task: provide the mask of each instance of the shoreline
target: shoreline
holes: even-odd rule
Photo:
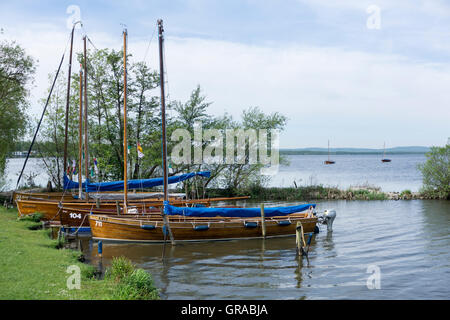
[[[347,188],[349,189],[341,189],[334,187],[327,187],[320,185],[312,186],[288,187],[254,187],[237,189],[237,190],[213,188],[207,188],[205,191],[206,198],[244,196],[250,196],[250,200],[262,201],[273,200],[298,201],[321,200],[417,200],[450,200],[450,199],[440,196],[437,192],[429,191],[413,192],[409,190],[386,192],[377,187],[366,186]],[[0,205],[11,204],[10,201],[13,191],[0,192]],[[50,192],[45,188],[35,188],[31,189],[23,189],[17,191],[44,192]],[[169,192],[175,192],[184,193],[184,189],[174,189]],[[204,194],[201,189],[198,194]],[[155,189],[150,191],[161,191]]]
[[[0,248],[1,259],[0,264],[0,271],[3,275],[0,280],[0,299],[39,300],[98,300],[159,299],[159,292],[153,285],[151,275],[142,269],[138,269],[126,259],[120,258],[113,262],[112,266],[106,270],[104,277],[100,277],[98,272],[94,266],[85,262],[81,251],[66,248],[71,244],[65,241],[51,239],[51,229],[42,229],[42,225],[37,218],[32,216],[22,219],[17,219],[17,209],[8,209],[0,207],[0,237],[3,244]],[[124,269],[124,264],[127,268],[127,273],[119,272]],[[71,286],[79,282],[79,288]]]

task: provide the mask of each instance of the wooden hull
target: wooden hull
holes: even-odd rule
[[[170,216],[170,227],[175,241],[210,241],[244,239],[262,238],[261,218],[187,218],[178,216]],[[164,241],[164,235],[163,230],[164,224],[162,219],[133,219],[99,215],[89,215],[89,222],[93,239],[100,240],[119,241],[142,242],[159,243]],[[266,220],[266,237],[278,237],[295,235],[297,221],[302,222],[305,233],[313,232],[317,222],[317,218],[298,213],[293,214],[288,217],[274,217]],[[254,224],[251,228],[246,226]],[[166,240],[169,241],[168,235]]]
[[[16,200],[16,204],[18,211],[18,216],[20,217],[37,213],[43,214],[42,221],[48,221],[57,218],[59,221],[60,207],[64,206],[76,209],[92,209],[96,207],[96,202],[88,202],[80,200],[73,200],[69,202],[62,202],[55,200],[31,199],[26,200]],[[103,202],[100,202],[100,208],[112,210],[116,210],[117,202],[121,208],[124,203],[121,201],[111,201]],[[129,206],[148,206],[150,205],[159,206],[163,205],[161,200],[153,200],[149,201],[145,200],[134,203],[130,203]],[[182,201],[180,200],[172,200],[175,201]]]
[[[78,192],[75,196],[70,192],[42,192],[40,193],[36,192],[16,191],[13,195],[13,201],[20,200],[46,200],[67,201],[69,202],[78,200]],[[150,200],[163,200],[163,193],[159,192],[129,192],[130,197],[134,195],[139,195],[144,197],[148,196]],[[123,192],[100,192],[94,194],[100,196],[105,194],[121,196],[123,197]],[[175,195],[169,198],[178,199],[183,199],[184,194]],[[114,201],[118,199],[109,199],[110,201]],[[104,201],[108,201],[108,199],[105,199]]]
[[[71,228],[72,227],[78,228],[79,227],[89,227],[89,214],[108,215],[116,216],[121,217],[117,213],[116,209],[105,208],[101,209],[93,208],[72,208],[63,206],[59,215],[59,220],[62,226]],[[134,217],[137,213],[141,213],[147,214],[154,213],[160,215],[160,209],[156,207],[140,206],[129,206],[130,213],[124,216]]]
[[[17,200],[16,203],[19,217],[39,213],[43,215],[42,221],[61,220],[62,208],[71,208],[71,210],[79,210],[78,214],[84,210],[88,210],[96,212],[96,203],[76,200],[69,202],[61,202],[54,200],[43,200],[36,199],[32,200]],[[139,212],[148,212],[150,207],[160,207],[164,204],[162,200],[144,200],[128,203],[128,207]],[[187,203],[195,203],[209,206],[212,201],[222,201],[231,200],[246,199],[249,197],[243,196],[245,197],[223,198],[217,198],[194,200],[189,200],[169,199],[173,205],[184,205]],[[117,213],[117,206],[119,205],[120,211],[123,211],[123,201],[115,201],[105,202],[101,201],[99,209],[105,209],[111,212]],[[69,225],[78,227],[77,221],[73,221],[69,224],[75,223],[75,225]]]
[[[333,164],[336,162],[334,161],[324,161],[324,164]]]
[[[380,161],[385,162],[391,162],[391,159],[383,159]]]
[[[73,194],[70,193],[56,192],[46,192],[48,193],[41,192],[43,193],[20,191],[15,191],[13,197],[13,201],[20,200],[41,199],[49,200],[68,201],[76,199],[71,195]]]

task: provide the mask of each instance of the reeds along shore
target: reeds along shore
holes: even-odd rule
[[[320,185],[315,186],[285,187],[252,187],[244,189],[233,190],[227,189],[208,189],[206,193],[208,197],[227,196],[240,196],[244,195],[249,196],[251,200],[266,201],[266,200],[283,201],[298,201],[321,200],[405,200],[428,199],[443,199],[438,193],[424,191],[420,192],[412,192],[409,190],[404,190],[400,192],[384,192],[376,187],[355,187],[344,190],[334,187],[328,187]]]
[[[320,200],[415,200],[422,199],[424,200],[445,199],[436,192],[430,191],[412,192],[409,190],[404,190],[400,192],[384,192],[375,187],[357,187],[344,190],[334,187],[329,187],[318,185],[314,186],[286,187],[254,187],[238,189],[205,189],[205,195],[207,198],[222,197],[249,196],[251,200],[258,200],[263,201],[267,200],[282,201],[297,201]],[[9,204],[12,196],[12,191],[0,192],[0,205],[4,205]],[[45,188],[33,189],[34,192],[46,192]],[[181,192],[184,190],[177,190]]]

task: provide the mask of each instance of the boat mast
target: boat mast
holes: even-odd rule
[[[167,158],[166,130],[165,102],[164,79],[163,43],[164,39],[163,34],[163,23],[162,19],[158,19],[159,45],[160,71],[161,102],[161,107],[162,129],[162,147],[163,157],[162,161],[163,167],[163,177],[164,199],[164,204],[168,203],[168,181]],[[175,245],[175,243],[166,214],[163,211],[163,217],[164,223],[168,230],[172,245]]]
[[[78,171],[79,193],[79,199],[83,198],[82,197],[82,137],[83,105],[82,97],[83,95],[83,72],[82,67],[80,64],[79,85],[79,158]]]
[[[88,141],[88,111],[87,88],[87,57],[86,34],[83,39],[84,41],[84,146],[85,168],[85,174],[86,180],[88,179],[89,175],[89,164]],[[88,195],[87,184],[86,185],[86,199],[88,199]]]
[[[330,161],[330,144],[328,139],[328,161]]]
[[[73,23],[73,26],[71,34],[71,42],[70,49],[69,62],[68,73],[67,94],[66,100],[65,121],[65,130],[64,151],[64,159],[63,157],[64,173],[68,172],[67,171],[67,157],[68,135],[68,126],[69,110],[70,94],[71,72],[72,60],[73,44],[74,32],[76,24],[80,22],[80,21]]]
[[[123,35],[123,48],[124,70],[124,120],[123,124],[124,128],[123,149],[124,153],[124,199],[123,213],[126,214],[127,212],[127,189],[128,191],[127,182],[127,149],[128,151],[127,144],[127,111],[126,107],[127,99],[127,75],[126,54],[127,34],[127,30],[128,29],[124,28]]]
[[[383,159],[385,159],[385,141],[384,144],[383,151],[384,149],[383,154]]]

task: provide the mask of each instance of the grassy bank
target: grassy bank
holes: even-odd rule
[[[111,268],[107,270],[104,280],[96,280],[94,267],[79,261],[81,252],[67,249],[58,249],[60,245],[57,240],[51,240],[48,230],[43,230],[38,228],[40,224],[32,219],[17,220],[17,210],[0,207],[0,299],[31,299],[35,300],[56,299],[158,299],[158,293],[152,282],[151,276],[142,269],[136,269],[130,262],[123,258],[114,260]],[[74,274],[67,272],[69,266],[77,266],[81,272],[80,289],[69,289],[67,285],[67,279]]]

